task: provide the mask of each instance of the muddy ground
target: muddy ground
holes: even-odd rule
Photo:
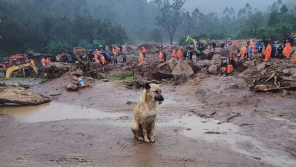
[[[160,84],[165,100],[160,107],[156,125],[156,142],[147,144],[136,140],[133,135],[130,128],[133,117],[133,110],[141,95],[143,90],[126,88],[125,81],[111,79],[108,83],[101,80],[96,80],[88,87],[75,92],[68,92],[65,87],[72,82],[69,73],[65,73],[62,77],[42,83],[38,80],[23,83],[31,85],[29,90],[51,98],[52,102],[38,106],[22,107],[0,107],[0,166],[6,167],[15,166],[28,166],[32,167],[49,166],[148,166],[217,166],[228,167],[247,166],[251,167],[262,166],[283,166],[292,167],[296,166],[296,92],[274,93],[255,93],[249,90],[249,84],[238,75],[237,70],[234,75],[224,76],[216,76],[207,74],[197,82],[193,78],[184,83],[177,85],[173,82],[164,81]],[[150,71],[148,64],[157,61],[158,48],[147,54],[144,65],[146,69],[136,68],[131,70],[128,65],[122,64],[120,58],[118,66],[109,65],[105,68],[111,69],[105,75],[118,75],[136,70]],[[137,54],[138,50],[131,49],[133,53],[128,56],[128,63],[132,58],[133,54]],[[7,82],[7,86],[15,83]]]
[[[131,90],[122,85],[122,81],[114,81],[108,82],[96,81],[91,88],[87,88],[76,92],[67,92],[65,88],[69,76],[62,77],[42,84],[32,85],[30,90],[48,96],[61,93],[59,96],[51,96],[53,102],[36,107],[1,107],[0,126],[0,166],[114,166],[228,166],[295,166],[296,134],[296,119],[295,92],[287,95],[262,93],[263,94],[255,94],[248,89],[243,81],[230,76],[226,77],[213,76],[203,80],[197,85],[190,82],[177,86],[167,83],[161,83],[165,100],[160,109],[156,129],[156,142],[147,144],[134,139],[130,126],[133,116],[133,109],[143,90]],[[128,100],[132,104],[126,104]]]

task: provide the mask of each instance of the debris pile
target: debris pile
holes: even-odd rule
[[[287,90],[289,91],[296,90],[296,65],[292,64],[290,59],[270,59],[268,63],[263,62],[257,65],[256,61],[251,61],[243,63],[245,64],[243,65],[247,67],[247,69],[238,76],[242,78],[243,78],[248,85],[249,85],[250,89],[255,91],[258,92],[277,92],[281,90]]]
[[[11,87],[9,88],[0,88],[0,104],[3,105],[7,104],[26,105],[39,105],[48,102],[50,102],[50,99],[41,95],[33,93],[29,91],[24,88],[18,87]]]

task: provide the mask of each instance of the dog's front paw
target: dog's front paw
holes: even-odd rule
[[[150,140],[147,138],[146,138],[143,140],[147,143],[150,143]]]
[[[155,142],[155,138],[153,137],[151,137],[150,140],[153,144]]]
[[[143,141],[145,139],[143,137],[137,136],[136,137],[139,141]]]

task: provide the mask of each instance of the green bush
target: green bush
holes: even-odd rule
[[[60,53],[65,50],[67,51],[71,51],[72,47],[70,44],[65,41],[61,40],[53,40],[49,43],[48,50],[49,48],[49,53],[55,55],[59,53]]]

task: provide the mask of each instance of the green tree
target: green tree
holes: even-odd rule
[[[176,32],[179,26],[181,26],[181,20],[182,8],[186,0],[172,0],[172,2],[171,4],[169,0],[155,0],[155,2],[159,8],[160,12],[160,14],[156,17],[157,23],[160,26],[168,33],[170,41],[170,44],[172,44]]]
[[[71,51],[72,47],[70,44],[65,41],[59,40],[53,40],[49,43],[48,50],[49,48],[49,53],[55,55],[62,52],[63,51]]]

